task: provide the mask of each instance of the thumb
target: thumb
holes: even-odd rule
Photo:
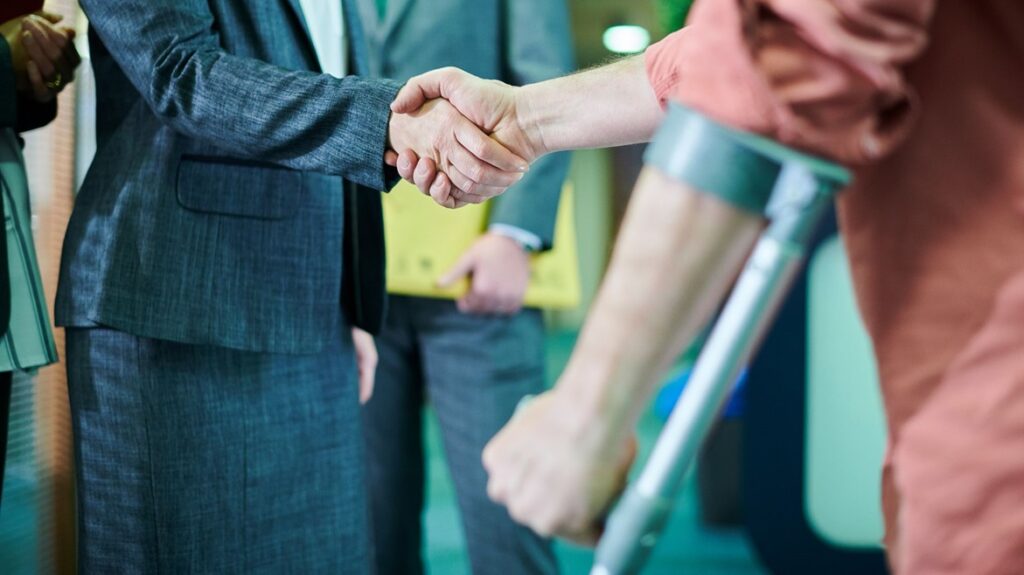
[[[35,13],[35,15],[39,16],[52,24],[56,24],[60,22],[64,19],[63,15],[47,11],[48,10],[41,10]]]
[[[445,274],[437,281],[437,286],[442,289],[451,287],[459,280],[467,276],[472,271],[475,266],[475,253],[471,250],[462,256],[458,262]]]
[[[391,105],[392,112],[402,114],[413,113],[429,100],[444,97],[449,88],[448,84],[452,82],[458,73],[458,69],[450,68],[443,68],[412,77],[400,91]]]

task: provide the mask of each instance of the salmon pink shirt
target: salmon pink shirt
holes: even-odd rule
[[[764,134],[786,144],[842,162],[855,169],[855,182],[839,199],[840,218],[861,309],[876,349],[891,441],[883,480],[889,553],[897,574],[1024,574],[1024,1],[1008,0],[700,0],[695,7],[687,27],[648,49],[646,60],[650,81],[660,101],[677,100],[731,126]]]

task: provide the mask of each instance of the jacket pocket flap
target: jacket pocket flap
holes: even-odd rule
[[[194,156],[184,156],[179,164],[176,187],[178,202],[184,207],[195,211],[262,219],[275,220],[290,218],[296,214],[301,203],[303,188],[303,172],[260,163],[224,158],[205,158]]]

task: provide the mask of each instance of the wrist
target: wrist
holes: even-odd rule
[[[543,115],[544,108],[538,97],[539,91],[536,85],[513,88],[512,92],[518,126],[520,130],[524,135],[535,159],[554,151],[547,144],[542,127],[547,119]]]
[[[584,333],[555,390],[569,399],[583,418],[595,426],[594,432],[612,439],[622,437],[633,429],[645,404],[647,395],[637,383],[637,375],[641,370],[623,354],[623,346],[603,345],[599,342],[589,341]]]

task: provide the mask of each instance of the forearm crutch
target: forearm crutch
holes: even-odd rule
[[[591,575],[623,575],[639,573],[664,528],[678,488],[743,368],[756,350],[802,264],[812,236],[838,190],[849,182],[849,173],[840,166],[795,151],[760,137],[732,130],[690,110],[675,105],[645,156],[645,162],[693,189],[717,196],[741,209],[764,215],[768,222],[733,289],[698,358],[689,381],[637,480],[630,486],[610,516],[598,547]]]

